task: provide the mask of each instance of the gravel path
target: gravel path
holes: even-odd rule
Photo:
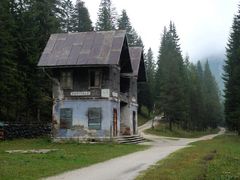
[[[204,136],[200,138],[189,139],[183,138],[172,139],[168,138],[145,134],[144,135],[143,131],[151,126],[151,121],[146,124],[140,127],[139,130],[144,137],[153,141],[144,144],[153,145],[149,149],[124,156],[116,158],[100,163],[92,165],[88,167],[75,170],[71,171],[52,177],[46,178],[49,180],[131,180],[138,176],[141,171],[146,170],[149,166],[154,164],[158,161],[166,157],[173,152],[182,148],[186,147],[189,143],[201,140],[211,139],[216,136],[224,133],[225,130],[222,128],[218,134]]]

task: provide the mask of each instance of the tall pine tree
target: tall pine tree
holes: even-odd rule
[[[240,90],[239,92],[240,86],[240,7],[239,5],[238,14],[234,16],[232,28],[226,50],[226,59],[224,68],[225,74],[224,72],[225,90],[225,114],[226,122],[229,128],[229,129],[237,131],[240,136],[240,118],[239,120],[240,114]]]
[[[188,122],[187,129],[196,130],[204,130],[205,124],[202,122],[205,120],[204,117],[204,113],[205,111],[203,101],[204,100],[202,88],[202,79],[200,75],[199,74],[199,68],[201,68],[201,66],[200,61],[197,65],[197,68],[195,65],[191,64],[190,63],[189,70],[189,112],[189,116],[190,118]]]
[[[204,86],[204,92],[205,100],[204,98],[205,111],[205,115],[207,115],[206,119],[208,119],[208,125],[213,128],[216,128],[218,124],[222,121],[222,115],[221,110],[222,110],[220,102],[220,92],[217,85],[216,81],[210,70],[210,68],[208,62],[208,60],[205,64],[204,73],[203,72]]]
[[[112,5],[112,4],[111,0],[101,0],[100,7],[99,5],[98,18],[96,24],[96,30],[99,31],[105,31],[112,30],[116,29],[116,13],[115,9]]]
[[[91,19],[90,18],[88,10],[85,6],[85,3],[81,0],[77,0],[74,10],[74,12],[72,18],[73,26],[72,30],[75,32],[80,32],[91,31],[93,30],[92,23]]]
[[[164,28],[163,36],[161,42],[158,59],[157,65],[156,80],[156,99],[158,99],[158,103],[161,109],[164,113],[169,122],[169,127],[172,131],[172,122],[179,122],[185,120],[186,116],[186,112],[185,103],[186,99],[184,93],[184,83],[185,79],[183,59],[181,53],[175,26],[171,21],[168,29]]]
[[[62,15],[61,24],[61,28],[63,31],[64,32],[72,32],[74,27],[75,27],[75,24],[73,24],[73,18],[74,8],[71,0],[64,0],[61,5],[62,9]]]
[[[11,32],[14,37],[14,49],[16,49],[14,54],[18,75],[18,83],[20,84],[20,88],[14,93],[19,95],[15,98],[16,106],[14,109],[14,120],[21,121],[19,120],[32,121],[40,120],[40,117],[45,117],[45,119],[50,120],[51,105],[50,90],[50,82],[44,76],[44,74],[37,69],[36,65],[41,54],[51,33],[60,32],[60,15],[61,11],[60,6],[60,2],[56,0],[52,0],[36,1],[38,0],[26,1],[11,1],[12,3],[10,10],[14,23],[14,27]]]
[[[129,18],[127,14],[126,10],[122,10],[122,12],[118,20],[118,29],[122,30],[126,30],[127,34],[127,37],[129,46],[141,46],[142,48],[143,44],[141,38],[142,37],[139,37],[136,31],[132,26]]]
[[[145,64],[147,79],[147,83],[149,90],[148,98],[149,104],[148,110],[149,109],[151,111],[153,110],[154,102],[154,96],[155,80],[155,64],[152,50],[151,49],[150,47],[148,51],[149,52],[147,52],[145,60]]]
[[[11,121],[15,119],[16,109],[18,108],[17,99],[22,96],[21,89],[22,87],[20,82],[19,84],[19,74],[17,70],[17,65],[15,53],[16,53],[14,33],[15,24],[12,12],[13,10],[14,4],[8,0],[2,0],[0,3],[0,30],[1,28],[0,35],[0,78],[0,121]]]

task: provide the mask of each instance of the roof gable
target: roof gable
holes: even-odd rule
[[[71,66],[94,65],[119,65],[120,57],[122,53],[123,46],[126,39],[126,31],[122,30],[116,31],[108,31],[90,32],[70,33],[52,34],[49,39],[47,44],[43,52],[38,64],[39,67],[48,67]],[[131,71],[133,69],[130,67]]]
[[[146,77],[144,61],[143,54],[143,49],[140,47],[130,47],[129,50],[131,61],[132,66],[133,70],[133,75],[137,77],[138,78],[138,82],[144,82],[146,81]]]

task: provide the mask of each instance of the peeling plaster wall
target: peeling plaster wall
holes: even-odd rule
[[[133,128],[134,130],[133,123],[133,113],[135,110],[136,114],[136,118],[135,116],[136,122],[136,134],[137,132],[137,113],[138,105],[136,104],[126,104],[128,105],[121,106],[120,110],[121,112],[121,133],[124,135],[132,135],[133,133]]]
[[[125,135],[129,135],[130,131],[130,127],[129,120],[130,113],[129,109],[128,104],[124,105],[121,105],[120,109],[121,115],[121,134]]]
[[[137,94],[136,96],[137,88],[137,79],[133,77],[130,82],[130,87],[129,96],[125,103],[128,104],[120,106],[119,98],[120,86],[120,70],[117,66],[113,66],[109,69],[105,69],[107,72],[103,71],[103,83],[105,88],[110,86],[110,90],[115,93],[115,97],[102,99],[101,96],[101,89],[96,89],[91,90],[91,97],[71,97],[69,92],[75,91],[79,91],[88,90],[89,92],[88,85],[89,81],[87,75],[84,81],[82,78],[80,82],[78,79],[79,75],[83,76],[88,74],[88,69],[85,68],[81,69],[84,72],[74,71],[74,85],[72,90],[63,90],[60,85],[58,78],[53,78],[53,96],[54,102],[52,111],[53,119],[53,138],[76,138],[80,139],[97,138],[110,138],[113,134],[113,109],[117,109],[117,125],[118,135],[129,135],[133,134],[133,111],[135,111],[136,113],[135,117],[136,121],[136,132],[137,134],[137,110],[138,106],[136,103]],[[101,130],[92,130],[88,129],[88,108],[102,108],[101,120]],[[60,108],[72,108],[72,124],[71,128],[67,129],[60,129]],[[114,96],[111,93],[110,96]],[[100,91],[96,94],[95,92]]]
[[[68,100],[56,101],[53,107],[53,120],[54,128],[53,133],[55,138],[57,137],[70,138],[77,137],[82,139],[87,138],[95,138],[93,137],[101,138],[110,137],[112,136],[113,118],[113,108],[117,109],[118,113],[118,129],[120,129],[120,110],[119,103],[114,101],[106,100],[100,100],[102,99],[94,100],[87,99],[85,100]],[[89,130],[88,127],[88,108],[102,108],[101,123],[101,130]],[[72,128],[70,129],[60,129],[60,109],[62,108],[72,108],[73,112],[72,117]]]

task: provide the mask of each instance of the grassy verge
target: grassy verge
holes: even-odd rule
[[[240,138],[236,136],[232,135],[224,135],[213,139],[213,140],[204,141],[193,143],[191,147],[186,148],[176,152],[172,154],[167,158],[163,160],[158,162],[157,165],[153,166],[137,178],[137,180],[141,180],[150,179],[154,180],[157,179],[174,180],[183,179],[191,180],[200,179],[207,179],[211,180],[218,179],[226,179],[230,180],[240,179]]]
[[[174,125],[172,131],[170,131],[168,127],[168,123],[165,123],[161,122],[160,124],[153,129],[147,129],[146,131],[147,133],[156,135],[161,136],[174,137],[189,138],[193,138],[200,137],[205,135],[217,133],[220,130],[218,129],[209,129],[205,131],[187,131]]]
[[[22,179],[26,180],[31,179],[40,179],[38,178],[54,175],[65,171],[79,168],[110,159],[115,157],[120,156],[144,149],[146,148],[146,146],[132,145],[106,144],[84,144],[72,143],[62,144],[52,143],[47,139],[32,139],[30,140],[24,139],[9,141],[0,142],[0,176],[2,180],[9,179]],[[19,149],[23,150],[32,149],[59,149],[56,151],[45,154],[23,154],[19,153],[13,154],[9,154],[4,151],[9,150],[17,150]]]

